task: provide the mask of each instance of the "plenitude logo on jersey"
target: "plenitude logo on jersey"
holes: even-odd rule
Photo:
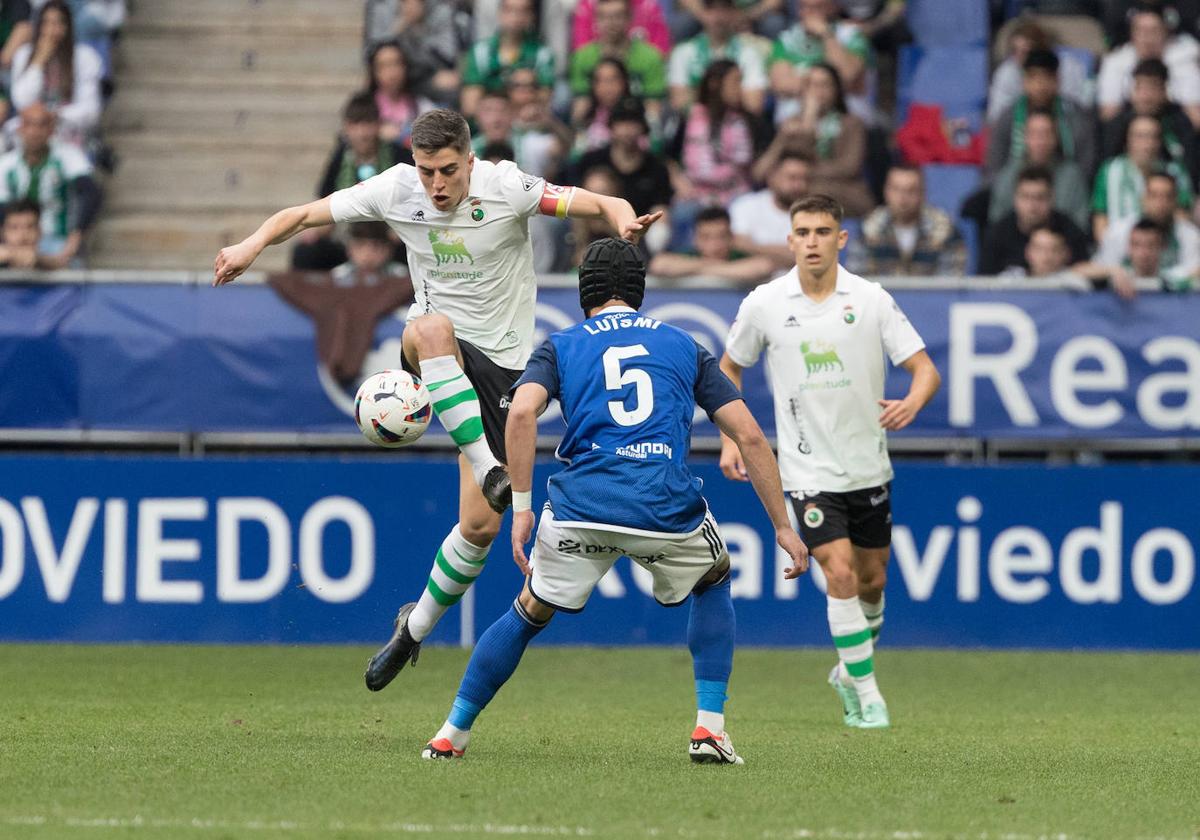
[[[852,380],[845,375],[832,380],[826,376],[818,376],[816,381],[812,381],[815,374],[833,374],[845,372],[845,366],[833,344],[823,341],[809,342],[800,343],[800,351],[804,359],[807,381],[799,384],[799,390],[819,389],[823,390],[842,389],[850,386]]]
[[[435,267],[428,270],[429,275],[443,279],[479,280],[483,278],[483,272],[475,270],[455,271],[441,270],[441,266],[474,266],[476,261],[473,255],[467,247],[462,236],[447,228],[437,228],[428,230],[428,236],[435,263]]]

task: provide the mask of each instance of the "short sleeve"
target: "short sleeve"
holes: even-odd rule
[[[747,236],[751,235],[755,227],[755,223],[753,210],[754,192],[739,197],[732,202],[729,207],[731,230],[734,235],[742,235]]]
[[[497,169],[499,188],[504,198],[520,217],[529,217],[536,213],[547,184],[544,178],[523,172],[512,161],[502,161],[496,165]]]
[[[93,167],[86,155],[76,147],[65,144],[56,150],[63,167],[63,172],[68,181],[93,174]]]
[[[648,99],[660,99],[666,95],[666,83],[664,59],[658,51],[644,42],[636,42],[642,47],[641,51],[644,57],[639,64],[641,70],[642,96]]]
[[[697,374],[694,386],[694,396],[696,403],[706,412],[710,419],[722,407],[731,402],[742,399],[742,395],[720,368],[717,359],[697,342],[696,346],[697,358]]]
[[[925,344],[892,296],[880,287],[879,292],[881,299],[881,312],[879,320],[881,337],[884,348],[893,365],[899,365],[924,348]]]
[[[689,41],[676,46],[669,57],[667,72],[667,81],[670,86],[690,86],[689,70],[690,52],[694,49],[694,45]]]
[[[556,69],[554,53],[548,46],[540,46],[537,52],[535,62],[535,70],[541,85],[548,88],[553,87],[556,81]]]
[[[1101,106],[1118,105],[1122,103],[1123,85],[1123,65],[1120,61],[1121,55],[1114,53],[1106,57],[1101,63],[1097,81],[1097,105]]]
[[[747,90],[761,90],[767,88],[767,77],[765,63],[761,53],[753,46],[747,44],[738,52],[738,63],[743,75],[742,87]]]
[[[757,310],[756,297],[752,292],[741,304],[726,341],[726,352],[730,359],[741,367],[750,367],[756,364],[766,344],[766,340]]]
[[[1102,165],[1096,176],[1091,205],[1091,211],[1099,213],[1107,213],[1108,185],[1107,186],[1109,171],[1112,165],[1111,160]]]
[[[547,339],[544,343],[533,351],[521,376],[510,391],[510,395],[514,395],[521,386],[528,383],[534,383],[544,386],[551,400],[559,397],[559,377],[556,350],[551,340]]]
[[[335,223],[383,220],[386,212],[393,199],[393,193],[396,182],[396,166],[353,186],[335,192],[330,195],[330,212]]]

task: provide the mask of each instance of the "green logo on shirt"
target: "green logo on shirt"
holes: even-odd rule
[[[472,265],[476,261],[466,248],[461,236],[454,235],[451,231],[444,229],[440,231],[430,230],[428,235],[436,261],[439,266],[448,263],[462,263],[469,260]]]
[[[483,220],[485,214],[483,209],[478,207],[471,211],[471,216],[474,221],[478,222]]]
[[[815,372],[832,372],[836,364],[837,369],[844,371],[844,366],[835,349],[830,345],[823,343],[818,347],[814,347],[807,342],[803,342],[800,348],[805,360],[807,375],[811,376]]]

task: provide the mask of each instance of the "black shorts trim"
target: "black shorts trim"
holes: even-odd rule
[[[492,452],[499,461],[507,463],[505,444],[505,427],[509,404],[509,392],[524,371],[500,367],[478,348],[463,339],[457,339],[458,348],[463,360],[463,370],[476,392],[479,402],[485,438]],[[405,356],[402,365],[403,369],[419,377],[419,370],[414,369]]]
[[[811,495],[791,494],[790,501],[800,526],[801,535],[810,550],[838,539],[847,539],[858,548],[879,549],[890,547],[892,518],[891,503],[891,483],[885,485],[844,492],[821,492]]]

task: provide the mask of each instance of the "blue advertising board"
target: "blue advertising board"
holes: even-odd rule
[[[452,460],[401,454],[365,459],[306,458],[188,459],[78,456],[0,457],[0,639],[64,641],[371,643],[386,639],[396,608],[421,592],[435,551],[456,518],[458,471]],[[884,639],[887,645],[1083,648],[1200,649],[1200,592],[1195,581],[1200,524],[1193,507],[1200,467],[955,467],[902,463],[893,486],[895,524]],[[711,462],[695,467],[730,548],[741,645],[825,645],[828,637],[820,574],[786,582],[768,523],[749,485],[726,481]],[[621,560],[580,616],[560,615],[538,643],[675,644],[684,641],[687,609],[663,609],[650,598],[647,576]],[[505,610],[521,585],[504,530],[496,541],[472,605],[459,605],[436,629],[433,641],[458,642],[463,620],[481,630]],[[555,464],[538,466],[536,501]]]
[[[85,286],[1,286],[0,304],[0,427],[165,431],[350,432],[356,381],[338,383],[318,361],[312,322],[263,285],[215,289],[198,286],[97,284]],[[895,297],[923,337],[944,378],[943,389],[905,434],[929,437],[1179,437],[1200,428],[1200,295],[1145,295],[1130,303],[1109,295],[1054,291],[964,291],[896,291]],[[718,290],[650,290],[644,311],[692,332],[702,344],[719,356],[743,293]],[[539,294],[536,341],[578,319],[576,291],[548,288]],[[400,365],[400,315],[382,320],[360,375]],[[745,377],[749,405],[770,434],[774,429],[771,403],[760,365]],[[908,375],[894,369],[886,387],[890,396],[904,393]],[[698,412],[696,435],[715,436],[715,428]],[[561,430],[553,410],[543,420],[547,435]]]

